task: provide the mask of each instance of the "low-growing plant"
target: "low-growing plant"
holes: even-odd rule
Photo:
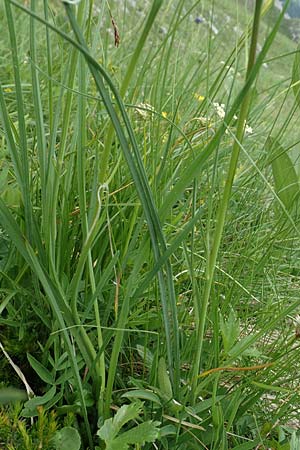
[[[22,405],[19,403],[14,406],[4,407],[2,406],[0,410],[0,448],[5,448],[11,450],[17,450],[21,449],[28,450],[37,450],[41,448],[48,450],[53,450],[52,440],[57,430],[58,426],[54,411],[48,414],[44,411],[42,407],[39,407],[37,420],[33,425],[25,421],[21,416]]]
[[[243,11],[244,28],[233,40],[233,27],[220,20],[219,2],[151,1],[50,1],[19,3],[15,0],[4,0],[0,7],[0,22],[7,24],[0,51],[6,62],[0,89],[0,185],[2,189],[0,196],[0,326],[1,348],[6,356],[0,369],[17,373],[14,380],[26,381],[28,399],[12,409],[2,409],[3,438],[12,448],[109,449],[143,448],[233,450],[297,447],[298,433],[288,428],[288,420],[296,413],[299,400],[298,364],[299,312],[298,214],[299,178],[295,153],[299,139],[293,131],[299,108],[299,51],[272,55],[288,1],[270,27],[264,23],[273,2],[256,0],[250,13]],[[267,67],[289,60],[294,57],[292,72],[271,86]],[[226,10],[233,1],[221,5]]]

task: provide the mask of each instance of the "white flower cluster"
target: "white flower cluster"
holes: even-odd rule
[[[147,118],[149,113],[151,114],[156,111],[155,110],[153,106],[147,103],[140,103],[136,105],[135,110],[141,117],[145,119]]]
[[[250,135],[248,134],[253,134],[253,130],[252,127],[251,127],[246,124],[245,127],[245,134],[246,134]]]
[[[221,120],[223,120],[225,117],[225,104],[219,104],[218,102],[214,102],[213,105],[215,109],[216,113]],[[246,122],[245,124],[245,134],[248,135],[253,134],[253,130]],[[236,120],[239,118],[235,115],[233,116],[234,120]]]
[[[224,119],[225,117],[225,104],[219,104],[218,102],[214,102],[213,105],[216,111],[216,112],[220,119]]]

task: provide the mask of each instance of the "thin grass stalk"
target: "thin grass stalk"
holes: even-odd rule
[[[225,119],[226,123],[229,123],[237,109],[254,80],[256,73],[262,62],[268,50],[277,31],[281,19],[283,15],[283,12],[275,25],[269,37],[266,41],[261,53],[256,63],[249,79],[237,98],[232,108],[227,115]],[[200,155],[200,159],[198,162],[198,157],[196,158],[199,165],[195,164],[184,173],[185,177],[177,184],[174,190],[167,197],[167,202],[171,205],[190,182],[191,174],[191,170],[196,174],[199,168],[207,159],[213,151],[217,140],[215,139],[212,146],[208,147],[203,159],[201,159],[202,155]],[[80,50],[86,57],[89,62],[100,71],[102,70],[83,47],[75,42],[72,38],[59,30],[55,27],[39,17],[35,15],[36,19],[43,23],[48,27],[58,33]],[[28,13],[27,9],[13,0],[11,2],[24,11]],[[222,129],[216,137],[216,138],[220,138],[226,129],[224,125]],[[166,214],[166,210],[162,211],[162,215]]]
[[[79,335],[77,331],[76,339],[87,363],[90,368],[92,367],[96,354],[84,330],[79,328]],[[33,88],[35,91],[35,108],[40,117],[42,115],[39,90],[38,80],[33,72]],[[35,34],[33,25],[31,22],[31,40],[33,59],[35,61]],[[53,261],[50,257],[50,263],[49,267],[55,280],[59,282]],[[7,131],[7,135],[11,144],[12,154],[17,154],[13,140],[13,135]],[[9,120],[7,114],[5,116],[4,102],[1,109],[3,113],[2,116],[7,124],[9,126]],[[24,171],[24,166],[20,160],[20,164],[16,162],[17,169],[15,174],[21,173],[21,166]],[[57,298],[62,297],[63,299],[64,295],[58,282],[58,288],[61,294]],[[41,121],[40,123],[38,132],[43,133],[44,131]],[[39,232],[34,228],[33,236],[39,237]],[[70,317],[67,324],[71,326],[75,323]],[[62,301],[59,306],[62,312],[64,309],[64,301]],[[23,179],[20,174],[20,186],[23,187]],[[15,243],[16,234],[14,232],[12,239]],[[65,318],[68,318],[68,311],[65,309]],[[6,227],[9,234],[11,224]],[[18,84],[18,73],[16,76],[16,84]],[[32,10],[36,6],[32,2]],[[42,182],[42,188],[45,183],[44,179]],[[30,230],[26,233],[33,233]],[[22,102],[19,102],[18,107],[20,103],[23,107]],[[6,223],[2,219],[1,223]],[[41,140],[39,140],[39,144],[41,144]],[[30,199],[30,195],[26,197]],[[39,252],[41,256],[43,252]],[[26,254],[22,255],[26,258]],[[33,18],[32,14],[30,18]],[[26,141],[26,135],[24,141]]]
[[[149,186],[142,161],[139,152],[133,131],[121,98],[107,74],[101,66],[95,63],[89,55],[88,61],[91,71],[108,113],[115,125],[115,129],[132,175],[143,206],[152,242],[155,259],[159,259],[162,250],[166,248],[165,240]],[[170,301],[168,305],[167,296],[168,289],[165,284],[163,273],[160,271],[158,275],[166,334],[167,351],[171,378],[174,382],[174,388],[179,385],[179,373],[180,369],[179,358],[179,339],[176,309],[176,304],[171,266],[167,262],[167,273]],[[116,102],[121,112],[128,135],[133,148],[133,155],[131,152],[118,117],[112,104],[109,96],[99,72],[104,76],[116,99]],[[85,45],[81,32],[75,20],[70,5],[65,5],[70,22],[81,45],[85,50],[84,55],[88,54],[88,50]],[[172,328],[172,333],[170,332],[169,315],[169,307],[173,321]],[[176,363],[172,364],[175,359]]]
[[[11,159],[13,167],[17,182],[21,190],[22,184],[22,165],[21,160],[18,149],[15,142],[7,109],[3,93],[3,88],[0,82],[0,117],[6,140],[8,149]]]
[[[83,94],[78,97],[78,131],[79,129],[77,145],[77,169],[78,191],[83,239],[85,242],[89,233],[89,227],[87,211],[86,190],[86,176],[85,172],[86,168],[86,129],[87,125],[86,116],[86,100]],[[103,417],[103,401],[105,386],[105,364],[104,353],[102,351],[96,371],[100,378],[100,390],[98,402],[98,415]],[[79,63],[79,88],[80,92],[85,93],[87,80],[86,77],[86,67],[84,57],[80,54]],[[92,260],[91,249],[90,247],[87,257],[87,270],[91,286],[91,293],[93,297],[96,290],[96,285]],[[94,302],[94,310],[97,329],[98,343],[98,351],[103,347],[103,341],[101,327],[100,315],[97,297]],[[77,296],[77,291],[75,295]]]
[[[161,99],[162,97],[161,92],[165,92],[166,88],[166,82],[168,73],[170,69],[169,63],[172,51],[175,45],[175,41],[176,33],[184,5],[184,0],[178,4],[173,16],[170,26],[172,26],[173,20],[175,21],[174,28],[174,33],[172,33],[169,39],[164,40],[165,45],[162,52],[159,64],[157,79],[154,96],[155,99],[154,104],[159,106],[160,111],[162,106],[161,103]],[[157,84],[160,78],[159,75],[162,71],[162,81],[161,85]],[[166,50],[167,44],[169,44],[167,49]],[[156,132],[159,133],[159,128]]]
[[[145,291],[148,287],[153,279],[157,274],[158,271],[164,266],[166,262],[176,251],[192,231],[203,215],[205,209],[201,207],[195,214],[186,224],[170,244],[165,252],[161,256],[160,258],[155,264],[151,271],[146,275],[144,280],[138,286],[134,292],[133,297],[138,297],[142,296]]]
[[[47,53],[47,59],[48,89],[48,94],[47,98],[48,100],[49,122],[49,130],[51,135],[53,128],[53,124],[54,120],[53,113],[54,109],[53,104],[53,89],[52,72],[53,74],[52,67],[52,51],[50,34],[48,28],[45,28],[46,41]],[[43,0],[44,4],[44,16],[46,21],[49,21],[48,4],[47,0]]]
[[[236,170],[240,149],[240,144],[243,139],[246,121],[248,114],[251,97],[251,91],[249,90],[242,102],[237,125],[236,139],[233,144],[230,162],[222,198],[219,205],[216,218],[216,228],[213,237],[213,243],[210,251],[207,257],[207,261],[205,277],[206,281],[204,293],[202,302],[199,327],[197,331],[197,350],[192,371],[192,402],[196,402],[196,389],[198,381],[197,376],[200,370],[201,359],[205,326],[207,318],[207,313],[216,264],[218,254],[221,241],[232,188],[234,177]],[[249,56],[246,77],[247,81],[254,66],[255,62],[258,36],[261,11],[263,0],[256,0]]]
[[[85,174],[86,164],[86,131],[87,127],[86,114],[86,99],[80,94],[78,101],[78,115],[79,119],[78,128],[80,130],[78,139],[77,148],[78,176],[80,211],[82,219],[83,237],[85,242],[90,232],[87,210],[86,191],[86,178]],[[99,357],[99,361],[96,365],[96,372],[99,377],[100,391],[97,405],[98,407],[98,417],[103,416],[103,400],[106,381],[105,362],[105,356],[103,351]],[[87,92],[87,78],[85,62],[83,55],[80,55],[79,62],[79,91],[83,93]],[[98,353],[103,345],[103,341],[98,300],[97,296],[94,301],[94,309],[97,331]],[[87,270],[90,281],[92,297],[95,297],[96,289],[96,284],[93,266],[91,250],[90,248],[87,259]],[[88,17],[86,25],[86,34],[88,39],[90,34],[92,19],[93,1],[90,0],[88,10]]]
[[[46,241],[48,244],[48,251],[51,259],[57,269],[60,265],[60,254],[57,250],[56,246],[57,232],[58,200],[58,196],[62,170],[69,137],[69,128],[71,119],[73,98],[73,94],[72,90],[74,86],[78,59],[78,54],[75,49],[71,52],[70,59],[70,65],[68,69],[68,79],[67,86],[72,89],[66,92],[64,102],[64,107],[62,121],[63,125],[62,128],[57,156],[53,154],[54,161],[49,160],[49,172],[47,189],[48,197],[47,203],[48,207],[47,221],[48,227],[49,225]],[[80,25],[83,26],[84,16],[84,1],[79,6],[77,15]]]
[[[65,68],[64,72],[62,76],[63,80],[61,84],[60,92],[58,97],[56,106],[52,113],[53,118],[51,132],[49,138],[48,150],[47,169],[47,174],[46,183],[47,187],[46,192],[47,196],[46,201],[49,209],[51,208],[52,199],[55,174],[54,165],[56,158],[55,152],[58,133],[60,122],[60,117],[61,109],[63,102],[63,98],[67,82],[68,68],[68,63]],[[44,225],[45,229],[44,232],[45,236],[51,237],[51,231],[52,219],[51,215],[49,211],[44,221]],[[52,250],[51,243],[46,240],[46,246],[48,250],[48,255],[51,256]],[[50,259],[55,267],[53,256]]]
[[[42,217],[45,217],[46,196],[45,192],[46,188],[46,145],[45,130],[43,116],[43,112],[40,89],[38,72],[36,68],[37,55],[36,50],[36,44],[37,40],[36,35],[36,22],[33,17],[30,17],[30,44],[31,66],[32,88],[35,119],[37,139],[37,150],[39,165],[39,169],[41,192]],[[36,0],[31,0],[31,9],[34,13],[36,9]]]
[[[162,221],[165,218],[169,210],[184,191],[191,183],[191,179],[195,178],[208,159],[219,145],[221,139],[226,130],[227,126],[229,126],[253,84],[260,68],[264,61],[265,57],[273,42],[285,13],[289,2],[286,2],[270,33],[266,39],[261,51],[257,57],[256,61],[251,70],[249,76],[244,85],[231,106],[219,128],[211,140],[193,160],[181,174],[179,179],[172,189],[167,195],[159,211],[159,215]]]
[[[141,34],[134,52],[132,56],[125,75],[120,88],[120,96],[124,97],[128,88],[136,67],[141,53],[153,24],[157,15],[162,4],[162,0],[154,0],[150,12],[148,16],[143,30]],[[105,141],[104,145],[104,149],[102,154],[100,170],[100,183],[103,184],[106,180],[107,174],[106,176],[112,144],[115,134],[115,130],[112,122],[110,122]]]
[[[138,76],[136,83],[137,86],[141,85],[147,71],[150,69],[158,55],[163,51],[166,46],[169,39],[174,35],[175,35],[178,28],[192,13],[193,10],[197,7],[201,0],[197,0],[178,20],[178,13],[181,8],[181,3],[185,3],[185,0],[181,0],[177,5],[173,12],[173,14],[171,18],[169,27],[170,31],[166,35],[163,41],[157,48],[154,53],[150,59],[150,51],[147,60],[147,64],[144,65]]]
[[[33,219],[30,190],[30,177],[29,170],[28,151],[26,133],[25,115],[21,81],[20,76],[18,55],[16,38],[14,21],[10,2],[9,0],[5,0],[5,8],[9,33],[14,74],[16,93],[16,99],[18,107],[17,111],[19,132],[21,172],[20,173],[22,181],[20,187],[22,194],[22,198],[24,206],[26,228],[30,241],[32,241],[33,235]]]

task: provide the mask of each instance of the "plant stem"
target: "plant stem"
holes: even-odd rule
[[[201,310],[200,315],[199,327],[197,331],[197,350],[195,360],[192,371],[192,387],[191,394],[193,403],[196,401],[195,394],[196,393],[197,379],[200,369],[203,344],[205,327],[209,302],[217,259],[218,254],[222,238],[227,211],[231,194],[233,182],[235,174],[240,151],[240,147],[243,139],[246,120],[248,116],[249,106],[251,98],[251,90],[249,90],[243,100],[241,106],[238,118],[236,137],[234,141],[226,180],[223,195],[218,208],[216,222],[216,227],[214,233],[212,246],[207,258],[207,262],[205,276],[206,281]],[[260,17],[263,0],[256,0],[254,17],[251,37],[251,41],[246,76],[246,82],[255,63]]]

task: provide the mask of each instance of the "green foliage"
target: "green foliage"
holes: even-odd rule
[[[228,354],[236,342],[240,334],[240,322],[235,313],[232,309],[231,309],[227,320],[223,318],[222,314],[220,314],[220,329],[222,336],[223,344],[225,353]]]
[[[170,380],[169,376],[167,372],[166,364],[165,359],[161,357],[158,364],[158,384],[160,389],[165,396],[167,401],[173,398],[172,386]]]
[[[52,444],[52,440],[58,427],[57,419],[54,412],[46,413],[41,406],[38,410],[38,414],[37,421],[32,425],[20,417],[21,405],[19,404],[14,407],[0,407],[0,447],[5,444],[5,448],[12,450],[18,450],[22,449],[27,450],[37,450],[41,448],[48,450],[55,450]]]
[[[292,84],[294,93],[298,107],[300,104],[300,51],[299,47],[298,47],[294,60],[292,72]]]
[[[292,65],[294,44],[278,32],[285,12],[275,14],[270,2],[249,2],[250,9],[232,0],[209,2],[177,0],[124,2],[122,9],[118,0],[82,1],[77,3],[4,0],[0,5],[0,70],[0,341],[10,358],[1,358],[0,373],[4,380],[22,389],[24,376],[36,394],[13,411],[3,408],[1,439],[15,449],[93,449],[98,441],[101,449],[151,448],[185,450],[204,448],[212,449],[298,448],[298,432],[283,427],[295,415],[300,399],[298,344],[299,334],[299,180],[298,159],[299,50]],[[1,399],[13,401],[13,393],[5,390]],[[134,403],[122,405],[127,398]]]
[[[97,433],[98,436],[105,442],[107,450],[127,450],[130,444],[133,445],[137,444],[142,445],[146,442],[153,442],[158,438],[159,432],[158,426],[159,422],[146,421],[133,427],[129,431],[124,431],[120,434],[121,429],[129,422],[138,419],[142,411],[143,404],[139,402],[136,402],[129,405],[124,405],[119,409],[114,417],[106,420]]]
[[[269,147],[271,151],[272,165],[272,169],[274,180],[275,186],[275,190],[278,196],[286,209],[290,211],[291,209],[299,199],[300,190],[298,177],[294,166],[289,156],[285,151],[283,147],[274,139],[269,138]]]
[[[30,399],[26,402],[25,401],[24,407],[22,411],[22,416],[26,417],[30,417],[37,416],[38,414],[39,406],[47,404],[50,400],[52,400],[56,392],[56,387],[52,386],[47,392],[44,396],[36,396]]]
[[[52,375],[40,362],[35,359],[32,355],[28,354],[27,357],[29,362],[31,366],[39,377],[40,378],[46,383],[49,384],[54,384],[54,380]]]
[[[81,440],[80,436],[78,432],[75,428],[69,427],[65,427],[55,432],[51,442],[55,449],[56,450],[80,450],[81,444]]]

